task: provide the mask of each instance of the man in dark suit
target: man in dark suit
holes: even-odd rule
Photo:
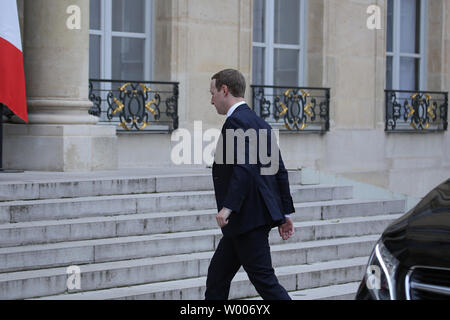
[[[272,128],[252,110],[248,106],[243,99],[246,86],[244,76],[238,70],[226,69],[212,76],[210,87],[212,98],[211,102],[219,114],[227,116],[216,151],[215,161],[213,165],[213,179],[218,212],[216,219],[222,230],[223,236],[210,263],[207,279],[205,296],[206,300],[228,300],[231,281],[242,265],[251,282],[264,300],[290,300],[288,293],[279,283],[272,266],[269,242],[269,232],[274,227],[278,227],[279,233],[283,240],[289,239],[294,233],[293,223],[289,214],[295,212],[289,187],[288,174],[284,166],[278,147],[272,147],[274,140],[272,133]],[[276,165],[275,172],[267,175],[267,164],[261,160],[268,157],[277,159],[271,165]],[[252,161],[252,151],[257,150],[257,159]],[[237,133],[250,133],[240,140]],[[243,144],[244,148],[240,149],[239,143]],[[266,149],[262,154],[260,149]]]

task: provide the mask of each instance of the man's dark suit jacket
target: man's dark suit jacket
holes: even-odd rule
[[[236,108],[230,117],[228,117],[222,129],[222,135],[216,150],[216,160],[213,165],[213,179],[217,206],[219,211],[224,207],[232,210],[228,223],[222,230],[223,236],[236,236],[261,226],[268,225],[275,227],[286,222],[284,214],[290,214],[295,212],[289,186],[288,175],[278,149],[274,152],[279,152],[279,167],[277,173],[273,175],[261,175],[261,167],[266,167],[270,165],[262,165],[258,155],[256,164],[250,163],[248,144],[250,139],[246,139],[245,164],[237,160],[237,139],[233,142],[234,148],[234,163],[226,164],[226,129],[242,129],[244,132],[253,128],[258,134],[261,129],[266,129],[268,139],[267,154],[271,156],[271,126],[245,104]],[[217,152],[223,150],[223,161],[217,161]]]

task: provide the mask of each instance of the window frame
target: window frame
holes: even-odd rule
[[[401,43],[401,7],[402,1],[393,0],[393,10],[392,51],[388,51],[387,46],[387,35],[388,29],[386,26],[386,75],[387,73],[387,61],[388,57],[392,57],[392,88],[387,88],[387,78],[386,81],[386,89],[391,90],[400,90],[400,62],[401,58],[414,58],[419,60],[418,76],[419,78],[417,91],[423,91],[427,90],[427,45],[426,41],[427,37],[427,9],[428,5],[427,0],[420,0],[420,16],[418,20],[420,24],[419,39],[419,53],[403,53],[400,51]],[[386,4],[386,18],[388,7]]]
[[[299,45],[283,44],[275,44],[275,1],[271,0],[264,0],[265,4],[264,21],[264,42],[256,42],[252,40],[252,52],[254,47],[264,48],[264,83],[255,85],[274,85],[274,61],[275,49],[293,49],[299,51],[299,61],[298,86],[305,86],[307,77],[307,65],[306,61],[307,55],[307,16],[308,0],[300,0],[300,7],[299,18],[300,24],[299,41]],[[252,35],[254,31],[252,26]],[[252,61],[252,70],[254,66]]]
[[[144,57],[144,68],[143,81],[151,81],[153,78],[154,66],[153,68],[154,58],[154,37],[152,33],[154,29],[154,0],[144,0],[146,16],[145,17],[144,33],[132,32],[121,32],[112,30],[112,0],[100,0],[100,30],[96,29],[89,29],[89,35],[93,35],[100,36],[100,59],[101,63],[100,68],[100,79],[112,79],[112,47],[113,37],[144,39],[145,41]],[[113,79],[116,80],[139,80],[137,79]]]

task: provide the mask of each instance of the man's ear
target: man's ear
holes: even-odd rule
[[[228,85],[222,85],[222,87],[221,87],[224,91],[225,96],[227,96],[229,92],[229,90],[227,86]]]

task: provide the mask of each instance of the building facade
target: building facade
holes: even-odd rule
[[[450,85],[450,0],[202,0],[19,0],[30,124],[21,124],[13,117],[5,124],[4,163],[7,168],[56,171],[105,170],[154,166],[173,166],[172,151],[179,142],[172,137],[182,130],[221,128],[224,120],[210,103],[209,82],[214,73],[225,68],[238,68],[248,80],[246,100],[253,109],[279,130],[280,145],[286,166],[291,169],[309,168],[381,187],[395,192],[421,197],[430,189],[450,177],[450,137],[447,129],[448,89]],[[208,163],[193,161],[192,165],[204,166]],[[127,106],[135,106],[127,114]]]

